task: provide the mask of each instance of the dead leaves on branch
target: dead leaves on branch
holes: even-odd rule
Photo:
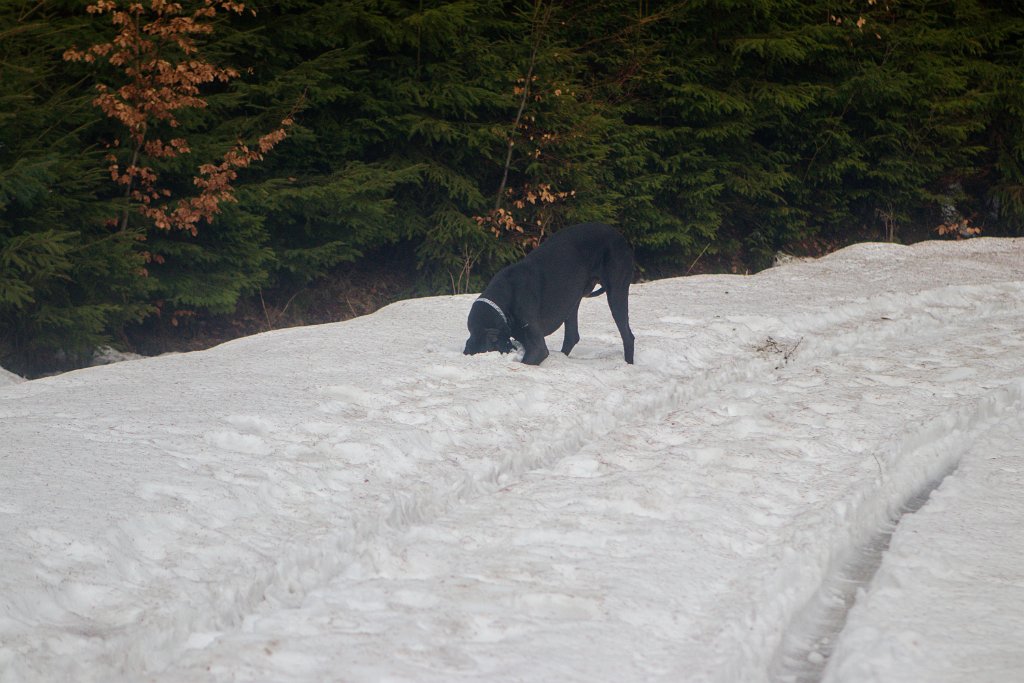
[[[506,192],[508,203],[513,209],[499,207],[481,216],[473,217],[477,224],[488,229],[497,239],[509,241],[520,247],[531,248],[538,246],[546,234],[552,206],[570,199],[575,196],[575,190],[560,192],[552,190],[551,185],[540,183],[536,185],[526,184],[518,189],[508,188]]]
[[[971,224],[969,218],[962,218],[962,219],[942,224],[935,228],[935,232],[940,236],[945,237],[950,237],[956,240],[967,239],[978,236],[982,233],[982,228]]]
[[[238,177],[237,171],[263,159],[265,154],[286,137],[286,129],[293,123],[289,117],[282,121],[282,127],[261,137],[253,149],[240,142],[228,152],[220,164],[203,164],[193,182],[200,191],[198,195],[180,200],[171,208],[166,206],[142,206],[140,212],[151,219],[156,227],[167,230],[174,229],[188,230],[195,236],[198,231],[197,224],[203,220],[210,222],[219,213],[222,202],[236,202],[233,183]]]
[[[97,83],[94,105],[125,128],[125,144],[114,140],[106,157],[112,180],[123,188],[127,205],[119,223],[124,229],[131,206],[162,230],[186,230],[196,236],[199,222],[212,221],[224,201],[235,201],[233,182],[238,178],[238,171],[258,161],[284,138],[292,122],[291,115],[283,119],[277,129],[261,137],[253,148],[239,141],[219,163],[201,164],[193,181],[199,194],[170,203],[171,192],[158,186],[158,174],[144,161],[174,158],[192,152],[186,140],[180,136],[165,141],[153,132],[158,127],[178,128],[178,112],[207,107],[201,87],[214,82],[226,83],[240,75],[236,69],[211,64],[200,56],[196,38],[212,33],[217,12],[244,13],[245,4],[228,0],[204,0],[200,6],[186,9],[182,3],[156,0],[147,3],[98,0],[87,7],[88,14],[108,16],[117,33],[112,40],[83,49],[71,48],[64,53],[64,60],[90,63],[105,62],[116,69],[124,83],[117,87]]]

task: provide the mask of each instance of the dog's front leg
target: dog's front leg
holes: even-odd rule
[[[543,336],[528,328],[520,340],[523,344],[525,351],[522,361],[525,364],[534,365],[538,365],[549,356],[549,351],[547,347]]]
[[[575,307],[572,312],[564,321],[564,335],[563,344],[561,350],[565,355],[569,355],[571,351],[580,339],[578,329],[578,314],[579,302],[577,302]]]

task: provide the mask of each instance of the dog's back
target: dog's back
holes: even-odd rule
[[[599,223],[585,223],[571,226],[555,233],[517,264],[530,272],[531,276],[537,278],[546,311],[543,334],[550,334],[562,324],[567,311],[578,305],[579,299],[591,294],[595,285],[599,283],[605,292],[628,290],[633,274],[633,262],[632,251],[624,237],[610,225]]]

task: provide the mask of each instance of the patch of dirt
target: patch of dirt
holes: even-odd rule
[[[774,368],[777,370],[782,368],[792,359],[803,340],[803,337],[796,340],[778,340],[769,335],[765,340],[754,349],[765,358],[775,358],[779,359],[779,364]]]
[[[328,277],[300,286],[286,286],[264,289],[242,299],[232,314],[222,315],[198,314],[172,321],[155,317],[136,327],[127,330],[121,344],[126,350],[148,356],[174,351],[191,351],[205,349],[236,338],[282,328],[342,321],[371,313],[392,302],[422,294],[414,256],[410,253],[387,252],[368,256],[358,262],[340,267]]]

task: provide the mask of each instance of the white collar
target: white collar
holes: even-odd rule
[[[473,302],[475,303],[483,303],[488,305],[494,309],[498,314],[501,318],[504,323],[508,328],[509,322],[505,314],[502,310],[497,304],[490,300],[483,297],[480,297]]]

